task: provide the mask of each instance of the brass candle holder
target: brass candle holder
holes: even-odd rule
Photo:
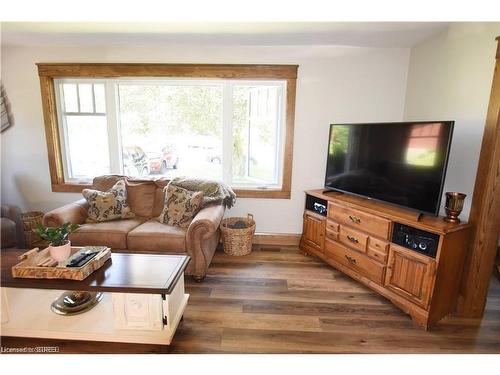
[[[454,223],[460,223],[460,219],[458,217],[462,211],[465,197],[466,197],[466,194],[455,192],[446,192],[446,201],[445,206],[446,216],[443,220],[447,222]]]

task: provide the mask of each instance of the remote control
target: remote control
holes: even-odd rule
[[[85,252],[80,254],[69,262],[66,267],[80,267],[84,265],[99,253],[97,252],[89,253]]]

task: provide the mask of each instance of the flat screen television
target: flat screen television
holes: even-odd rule
[[[331,124],[330,129],[325,184],[325,188],[370,198],[438,216],[454,125],[454,121],[430,121],[428,122],[369,123],[349,124]]]

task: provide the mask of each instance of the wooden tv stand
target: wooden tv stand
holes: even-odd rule
[[[305,209],[303,217],[303,232],[299,248],[306,254],[315,255],[340,271],[369,287],[390,300],[397,306],[410,315],[417,324],[427,329],[455,310],[457,301],[464,259],[469,240],[470,224],[464,222],[457,224],[444,222],[442,217],[438,217],[416,214],[412,211],[367,199],[336,192],[325,192],[321,190],[309,190],[305,194],[327,201],[327,211],[325,216],[311,210]],[[439,235],[438,249],[435,258],[428,256],[391,242],[394,223],[398,223]]]

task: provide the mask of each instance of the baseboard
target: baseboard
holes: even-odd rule
[[[256,245],[268,245],[295,246],[299,246],[301,234],[272,233],[256,232],[253,237],[252,243]],[[222,243],[222,236],[220,239],[220,243]]]
[[[272,233],[268,233],[258,232],[254,234],[253,240],[253,244],[262,245],[274,245],[293,246],[297,246],[299,245],[301,234]]]

